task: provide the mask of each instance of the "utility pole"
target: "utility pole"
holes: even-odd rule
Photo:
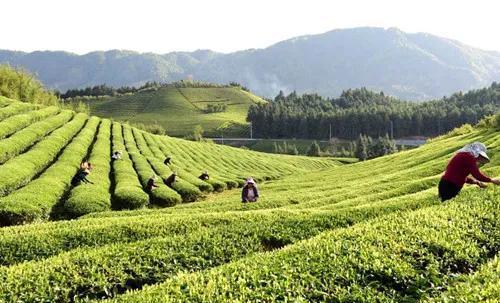
[[[332,126],[330,122],[329,127],[329,141],[331,141],[332,137]]]
[[[250,139],[253,139],[253,127],[252,122],[249,123],[250,133]]]
[[[224,144],[224,137],[222,132],[221,134],[221,142],[223,146]]]

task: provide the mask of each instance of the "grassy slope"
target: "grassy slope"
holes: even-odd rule
[[[166,128],[169,135],[176,136],[183,136],[192,132],[196,125],[202,125],[209,135],[214,133],[215,129],[226,122],[233,122],[246,125],[246,116],[248,108],[252,104],[264,101],[260,98],[237,88],[178,88],[168,87],[153,91],[140,92],[136,94],[109,98],[102,101],[94,101],[90,103],[92,113],[104,117],[111,117],[117,120],[128,121],[138,123],[152,123],[157,122]],[[228,107],[226,112],[209,114],[202,112],[209,103],[225,103]]]
[[[51,217],[75,217],[92,212],[116,209],[133,209],[147,206],[152,207],[170,206],[177,203],[197,201],[213,191],[220,192],[226,189],[241,186],[249,175],[259,181],[280,178],[288,174],[299,171],[303,172],[338,165],[336,160],[272,155],[206,143],[197,143],[175,138],[156,136],[110,120],[64,111],[60,113],[52,108],[40,115],[36,107],[25,103],[10,101],[8,115],[0,121],[0,125],[9,126],[8,137],[0,140],[0,226],[11,225],[49,219]],[[80,163],[86,157],[96,166],[89,179],[96,184],[82,184],[74,188],[70,182]],[[157,183],[162,186],[149,194],[145,190],[148,180],[153,174],[159,176]],[[162,183],[175,171],[179,175],[171,189]],[[122,150],[123,160],[111,162],[110,155],[113,150]],[[205,170],[209,171],[211,178],[206,182],[197,178]],[[172,157],[172,164],[167,166],[162,163],[167,155]],[[28,123],[41,120],[32,124]]]
[[[307,159],[282,156],[272,156],[169,138],[155,137],[158,146],[169,152],[175,150],[174,164],[196,171],[208,165],[217,170],[218,177],[236,177],[245,169],[249,170],[256,161],[269,168],[267,174],[273,175],[275,162],[295,161],[296,173],[282,179],[259,184],[262,196],[258,203],[244,205],[239,202],[239,189],[209,196],[205,201],[156,210],[137,210],[94,214],[80,220],[37,224],[0,229],[0,278],[5,286],[0,291],[0,301],[42,301],[65,302],[75,298],[101,299],[119,295],[116,300],[122,302],[156,302],[299,301],[399,302],[446,297],[466,279],[476,281],[472,274],[485,268],[484,279],[495,279],[487,271],[500,245],[498,187],[484,191],[468,186],[459,198],[444,204],[439,203],[436,196],[436,185],[447,161],[456,150],[467,143],[479,140],[488,144],[493,161],[483,168],[490,175],[500,175],[500,133],[491,128],[433,141],[419,148],[365,162],[307,172]],[[474,296],[489,296],[477,287],[471,289]],[[120,295],[128,290],[139,290],[126,295]]]

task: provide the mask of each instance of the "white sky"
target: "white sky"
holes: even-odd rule
[[[80,54],[96,50],[125,49],[147,52],[163,53],[179,50],[211,49],[216,51],[227,52],[251,48],[262,48],[282,40],[305,34],[316,34],[335,29],[363,26],[396,27],[408,32],[426,32],[460,41],[473,46],[489,50],[500,50],[500,0],[494,0],[445,0],[344,0],[340,1],[330,0],[279,1],[275,0],[187,0],[165,1],[143,0],[139,1],[117,0],[2,0],[0,4],[0,49],[29,51],[38,50],[65,50]]]

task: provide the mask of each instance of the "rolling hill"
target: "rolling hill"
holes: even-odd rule
[[[309,302],[409,302],[494,301],[498,298],[498,281],[500,197],[496,186],[483,190],[467,186],[459,197],[446,203],[437,201],[436,187],[446,163],[457,149],[470,142],[481,141],[487,144],[492,161],[481,169],[491,176],[500,175],[500,136],[498,120],[490,119],[475,128],[465,127],[433,140],[419,148],[351,165],[340,165],[333,160],[263,154],[206,143],[190,142],[175,138],[155,136],[116,122],[66,111],[44,113],[47,118],[39,118],[41,109],[13,108],[17,103],[0,97],[0,122],[11,125],[1,144],[0,152],[10,151],[0,166],[0,212],[3,225],[46,220],[62,211],[81,218],[69,221],[43,222],[0,228],[0,301],[5,302],[204,302],[263,302],[286,301]],[[258,178],[261,197],[257,203],[241,204],[239,189],[209,195],[202,201],[161,208],[183,198],[187,201],[200,192],[241,186],[243,178],[250,174]],[[141,188],[154,170],[163,179],[173,170],[179,170],[179,182],[174,189],[162,186],[148,195]],[[87,156],[96,166],[89,178],[96,183],[71,187],[69,183],[81,160]],[[208,168],[213,177],[207,182],[197,180],[196,173]],[[124,151],[123,159],[111,163],[109,155],[115,148]],[[173,155],[173,166],[166,166],[160,161],[168,154]],[[26,114],[36,122],[26,126]]]
[[[206,193],[232,188],[242,184],[246,177],[252,175],[258,180],[272,179],[296,171],[297,167],[303,166],[302,170],[313,169],[336,164],[336,161],[290,157],[286,158],[260,153],[245,151],[245,163],[238,163],[233,156],[240,150],[208,143],[201,145],[182,140],[169,139],[167,144],[165,137],[152,135],[129,126],[96,117],[52,107],[38,109],[35,105],[23,103],[0,97],[0,139],[0,184],[0,226],[18,224],[62,216],[71,217],[97,211],[138,208],[146,205],[169,206],[182,202],[191,202],[200,198]],[[87,159],[96,166],[91,178],[95,184],[72,187],[70,183],[82,159]],[[155,174],[165,181],[174,172],[178,173],[178,179],[171,188],[163,185],[149,194],[144,190],[151,175]],[[208,169],[213,177],[207,182],[199,180],[198,175]],[[111,163],[111,152],[120,150],[123,154],[123,159]],[[162,161],[168,156],[174,157],[173,163],[166,167]],[[281,159],[272,163],[272,159]]]
[[[237,87],[205,87],[201,88],[189,87],[163,87],[156,90],[144,91],[129,95],[105,98],[88,102],[92,113],[99,116],[112,118],[116,120],[150,124],[156,122],[166,128],[168,134],[174,136],[183,136],[193,132],[196,125],[201,125],[209,136],[220,136],[221,132],[217,128],[224,128],[224,135],[240,136],[249,132],[246,120],[248,109],[252,104],[267,102],[262,99]],[[223,112],[207,113],[206,109],[209,104],[224,104],[228,108]]]
[[[40,51],[31,53],[2,50],[0,54],[0,62],[23,67],[37,74],[44,84],[54,89],[63,90],[103,84],[118,86],[128,85],[139,86],[148,81],[171,82],[189,77],[199,80],[217,83],[239,82],[260,96],[275,97],[281,89],[286,93],[295,90],[299,93],[314,92],[327,96],[337,96],[346,88],[363,87],[411,100],[439,98],[457,91],[479,88],[500,80],[500,52],[484,51],[453,40],[424,33],[406,33],[394,28],[387,29],[364,27],[358,28],[333,30],[322,34],[297,37],[280,42],[263,49],[252,49],[226,54],[205,50],[159,54],[115,50],[103,52],[92,52],[81,56],[65,52]]]

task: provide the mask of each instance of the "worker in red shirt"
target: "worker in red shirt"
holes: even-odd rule
[[[480,172],[478,165],[489,162],[489,158],[487,154],[487,147],[482,143],[476,142],[466,146],[458,151],[449,163],[444,174],[441,179],[439,185],[439,195],[442,201],[445,201],[454,198],[460,191],[465,183],[477,185],[482,188],[486,188],[487,187],[486,183],[490,182],[500,186],[500,179],[493,179]]]

